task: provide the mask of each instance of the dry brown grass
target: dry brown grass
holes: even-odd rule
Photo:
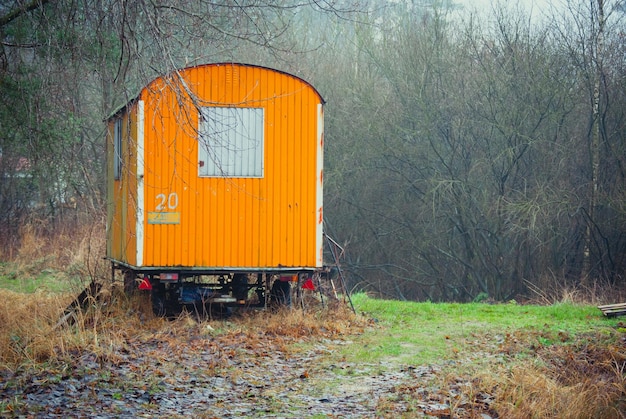
[[[0,368],[12,370],[22,367],[35,367],[61,360],[74,353],[87,351],[113,362],[117,352],[131,341],[142,341],[155,340],[173,347],[184,347],[198,336],[204,335],[210,332],[216,346],[221,342],[230,345],[237,343],[250,349],[267,345],[268,341],[284,350],[296,340],[300,342],[319,337],[331,338],[358,331],[363,322],[348,309],[333,310],[319,309],[306,311],[287,309],[274,312],[258,310],[241,313],[227,320],[213,321],[198,319],[193,314],[183,313],[176,319],[170,321],[153,316],[148,295],[142,294],[129,297],[116,287],[110,290],[105,290],[96,298],[91,299],[86,310],[76,312],[69,322],[59,322],[65,309],[74,298],[74,294],[22,294],[0,289],[0,298],[7,302],[0,309]]]
[[[257,329],[260,325],[267,336],[279,336],[300,339],[310,336],[316,337],[323,336],[329,338],[349,333],[354,333],[363,326],[363,320],[355,315],[345,306],[337,306],[330,309],[325,309],[321,307],[312,308],[307,310],[291,309],[283,309],[273,313],[266,313],[260,319],[258,314],[249,318],[243,317],[241,321],[250,323],[247,327],[251,325]]]
[[[446,389],[437,395],[444,395],[450,403],[450,417],[467,418],[482,418],[484,413],[491,417],[518,419],[588,418],[621,419],[626,417],[626,338],[621,338],[619,333],[613,336],[589,334],[568,345],[550,345],[537,348],[533,357],[517,358],[510,363],[500,363],[493,365],[455,367],[443,374],[438,374],[433,380],[434,388]],[[520,336],[516,344],[506,348],[506,352],[521,353],[531,338]],[[423,382],[407,388],[412,391],[423,390]]]
[[[623,390],[615,387],[611,381],[598,380],[598,376],[590,376],[577,383],[567,384],[562,383],[542,369],[534,368],[530,366],[520,366],[513,369],[507,379],[499,383],[498,397],[494,407],[502,417],[515,418],[624,418]]]
[[[4,303],[0,307],[0,367],[13,369],[23,363],[36,363],[46,361],[55,351],[55,340],[51,328],[58,320],[59,315],[72,297],[40,293],[32,294],[22,294],[0,289],[0,297]]]
[[[76,327],[71,331],[56,326],[63,311],[85,285],[95,280],[102,281],[109,272],[102,258],[104,254],[104,223],[97,221],[79,226],[68,224],[51,227],[43,223],[31,222],[20,227],[20,242],[2,259],[10,264],[5,267],[11,271],[5,281],[17,284],[30,282],[39,277],[44,288],[34,293],[19,293],[0,288],[0,297],[4,303],[0,307],[0,368],[14,369],[26,365],[35,365],[51,361],[74,347],[83,345],[82,341],[89,339],[84,333],[77,333]],[[82,317],[75,325],[85,328],[87,323],[96,319],[103,310],[99,309],[90,314],[78,314]],[[49,292],[51,288],[62,292]]]
[[[138,308],[141,304],[145,305],[140,298],[130,300],[116,291],[114,297],[108,296],[99,301],[94,298],[90,300],[86,311],[76,311],[69,320],[61,321],[64,311],[75,297],[73,293],[55,294],[40,292],[32,294],[24,294],[0,289],[0,297],[5,303],[0,308],[0,369],[14,370],[20,368],[38,367],[60,359],[75,351],[89,350],[99,354],[114,346],[123,334],[138,329],[142,316],[127,314],[143,312],[144,308]]]
[[[109,266],[103,259],[106,243],[104,219],[96,219],[93,223],[78,225],[62,225],[52,229],[43,227],[36,223],[26,224],[21,227],[19,232],[20,240],[19,245],[2,255],[2,260],[12,262],[20,273],[26,275],[35,275],[46,269],[52,269],[62,271],[69,276],[74,275],[80,275],[88,282],[95,278],[101,279],[110,276]]]
[[[526,280],[526,286],[530,294],[527,296],[528,300],[527,302],[542,305],[549,305],[560,303],[598,305],[622,302],[626,301],[626,287],[618,284],[611,284],[601,280],[589,280],[584,283],[569,284],[561,278],[554,275],[541,278],[535,283]]]
[[[482,380],[483,385],[495,389],[496,400],[493,406],[501,417],[516,418],[626,418],[626,354],[624,350],[624,339],[590,334],[581,338],[573,345],[555,345],[539,348],[535,357]]]

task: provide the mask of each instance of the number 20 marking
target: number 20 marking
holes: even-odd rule
[[[162,211],[166,209],[173,210],[178,206],[178,197],[177,193],[173,192],[168,195],[164,194],[160,194],[156,195],[156,199],[157,203],[156,208],[157,211]]]

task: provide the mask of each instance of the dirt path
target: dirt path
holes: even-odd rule
[[[349,345],[358,345],[358,341],[318,336],[304,339],[268,335],[262,330],[213,335],[208,325],[199,325],[179,333],[159,333],[148,338],[130,337],[99,353],[84,351],[70,354],[65,360],[52,364],[44,371],[0,372],[0,396],[7,416],[44,418],[67,417],[115,418],[122,417],[221,418],[238,417],[331,417],[352,418],[375,417],[493,417],[488,414],[489,396],[481,401],[485,413],[476,411],[476,401],[465,400],[459,388],[432,388],[432,382],[439,370],[437,366],[349,365],[334,355],[338,347]]]

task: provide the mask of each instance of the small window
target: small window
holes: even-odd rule
[[[264,130],[264,109],[262,108],[205,107],[200,109],[198,158],[199,176],[214,177],[263,177]]]
[[[122,118],[115,119],[114,132],[114,180],[121,180],[122,164]]]

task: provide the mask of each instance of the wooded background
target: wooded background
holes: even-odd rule
[[[0,257],[10,258],[26,225],[50,235],[67,226],[102,222],[105,208],[104,119],[153,78],[177,68],[212,62],[232,61],[263,65],[293,73],[314,84],[326,100],[325,207],[326,232],[346,248],[343,268],[350,287],[376,292],[388,298],[468,301],[489,297],[500,301],[561,287],[625,286],[626,259],[626,7],[623,0],[555,0],[553,7],[528,10],[504,1],[475,15],[453,1],[242,0],[209,1],[141,0],[0,0]]]

